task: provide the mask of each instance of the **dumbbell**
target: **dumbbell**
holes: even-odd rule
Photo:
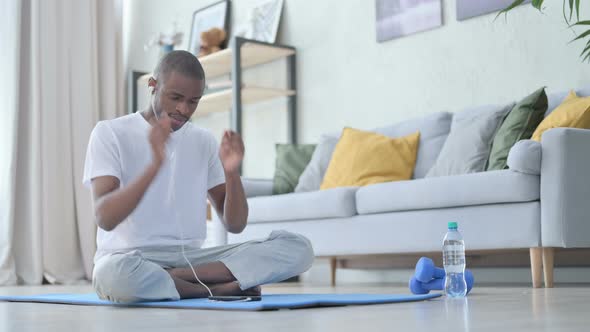
[[[425,257],[421,257],[416,265],[414,277],[417,280],[423,283],[427,283],[434,279],[441,279],[445,277],[445,273],[444,269],[436,267],[432,259]]]
[[[428,282],[425,283],[420,281],[414,277],[411,278],[409,282],[409,288],[413,294],[427,294],[433,290],[444,290],[445,278],[443,275],[443,278],[432,279]],[[465,278],[467,286],[467,293],[469,293],[473,286],[474,282],[474,278],[472,272],[466,269],[465,274]]]

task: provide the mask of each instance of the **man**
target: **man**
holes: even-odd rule
[[[248,206],[238,170],[244,155],[244,147],[241,137],[235,132],[225,131],[219,149],[211,133],[189,122],[203,94],[205,83],[204,70],[195,56],[185,51],[172,51],[160,61],[148,83],[151,92],[150,105],[146,110],[111,120],[99,122],[92,132],[87,152],[84,174],[84,184],[92,189],[96,221],[98,228],[93,285],[100,298],[122,303],[153,300],[171,300],[209,296],[208,290],[198,282],[183,255],[190,261],[199,279],[209,287],[213,295],[259,295],[261,284],[281,281],[307,271],[313,260],[313,251],[310,242],[302,236],[282,231],[273,231],[267,239],[213,248],[200,249],[206,234],[206,202],[208,198],[227,230],[233,233],[241,233],[247,225]]]

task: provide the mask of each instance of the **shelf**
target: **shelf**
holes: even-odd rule
[[[248,42],[244,42],[241,48],[241,61],[242,69],[277,60],[294,54],[295,50],[292,48],[273,45],[272,46],[263,44]],[[205,71],[207,79],[231,73],[232,67],[232,57],[233,49],[228,48],[200,58],[199,59]]]
[[[213,113],[222,112],[226,112],[230,110],[232,105],[232,89],[228,89],[223,91],[213,93],[203,96],[198,106],[195,116],[202,116]],[[267,88],[252,86],[244,86],[242,89],[242,104],[250,104],[269,100],[280,97],[287,97],[295,94],[294,90],[283,89]]]
[[[287,57],[295,53],[294,49],[288,47],[276,46],[271,46],[263,44],[249,42],[245,42],[242,46],[241,51],[241,63],[243,69]],[[233,49],[228,48],[200,58],[199,59],[205,71],[206,78],[208,79],[231,73]],[[152,73],[148,73],[139,78],[140,81],[145,82],[151,77]]]

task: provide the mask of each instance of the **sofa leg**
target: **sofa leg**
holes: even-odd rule
[[[530,248],[530,252],[531,268],[533,288],[541,288],[542,284],[542,267],[543,269],[542,260],[542,248],[536,247],[534,248]]]
[[[331,285],[333,288],[336,284],[336,274],[337,264],[338,262],[336,257],[331,257],[330,261],[331,277]]]
[[[550,247],[546,248],[543,248],[543,266],[545,285],[546,288],[554,288],[554,255],[555,249]]]

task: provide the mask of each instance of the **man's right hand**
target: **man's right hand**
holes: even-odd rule
[[[158,121],[157,119],[150,131],[149,137],[149,141],[151,146],[153,155],[154,163],[159,166],[162,164],[166,157],[166,143],[170,135],[171,131],[171,121],[165,112],[161,112],[162,115]]]

